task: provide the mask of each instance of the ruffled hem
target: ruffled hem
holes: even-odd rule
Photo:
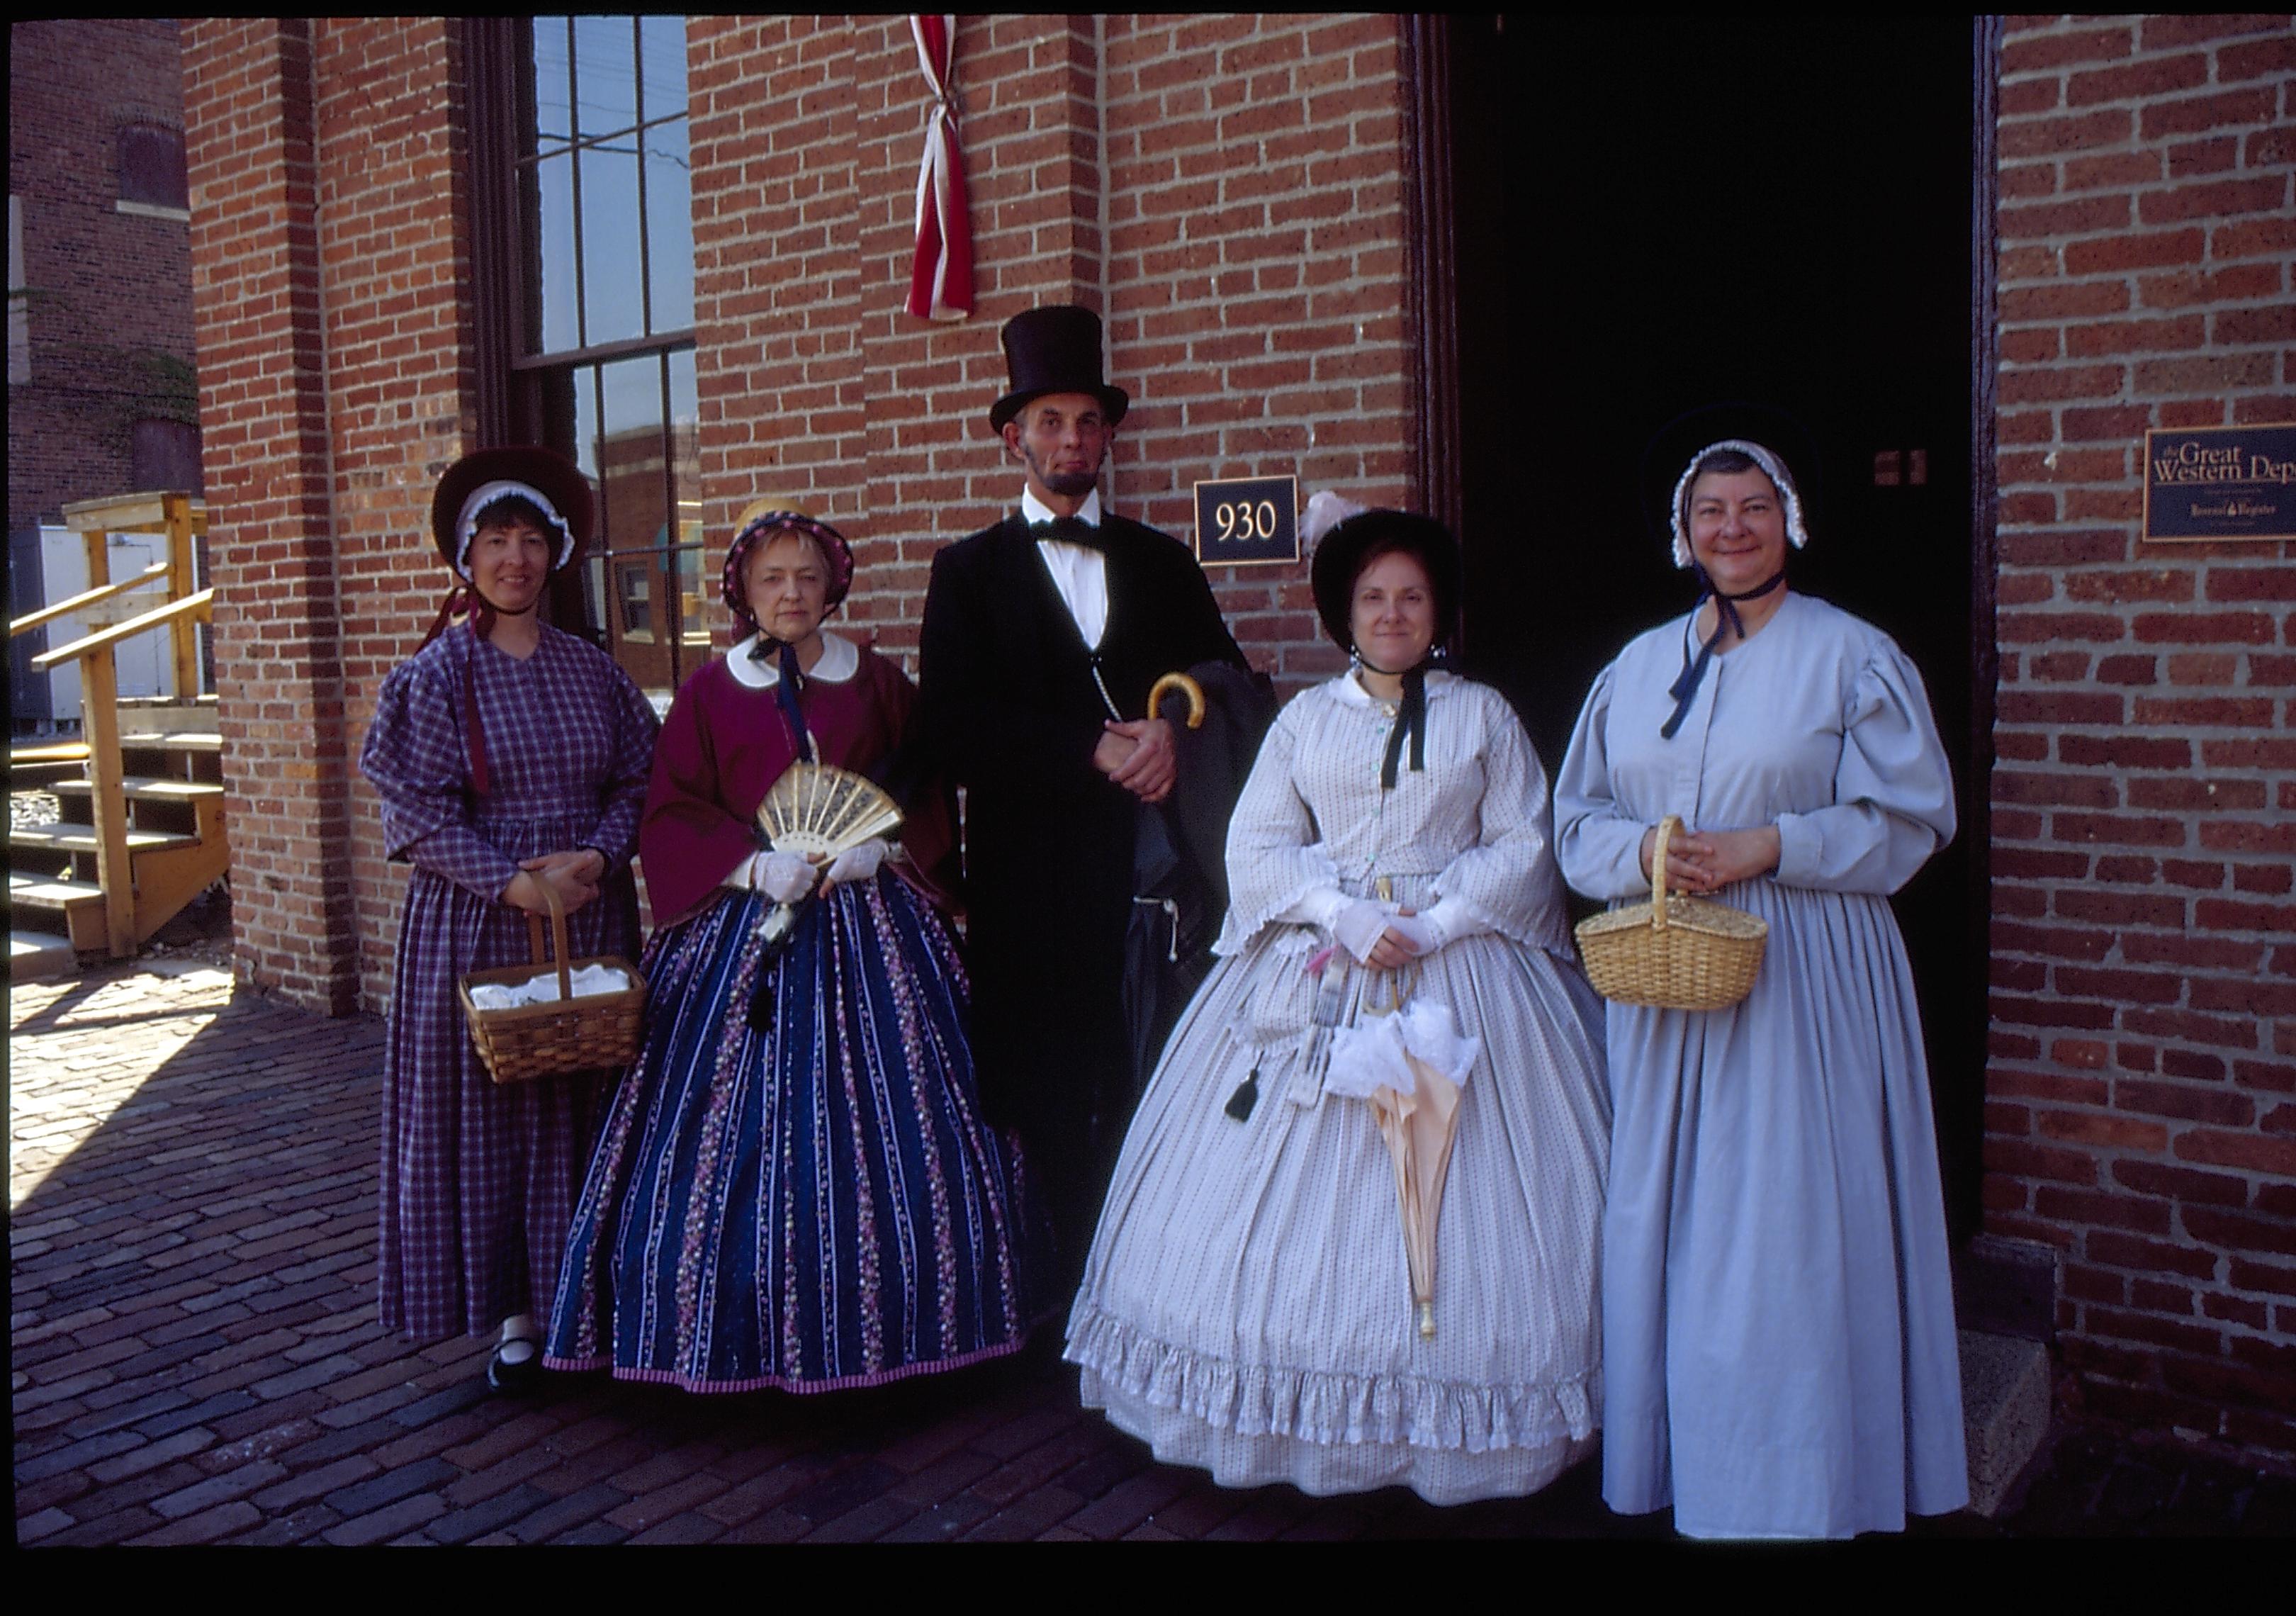
[[[1149,1337],[1079,1298],[1070,1319],[1065,1357],[1121,1396],[1152,1408],[1174,1410],[1242,1437],[1280,1437],[1314,1444],[1393,1444],[1477,1454],[1512,1448],[1539,1449],[1588,1439],[1599,1426],[1600,1368],[1546,1384],[1493,1386],[1449,1382],[1402,1375],[1370,1375],[1236,1364]]]
[[[1054,1310],[1047,1310],[1014,1338],[949,1358],[910,1362],[873,1373],[811,1379],[773,1374],[735,1379],[712,1379],[674,1371],[616,1364],[605,1354],[567,1359],[545,1353],[542,1361],[552,1371],[582,1373],[610,1369],[615,1380],[671,1385],[693,1394],[726,1394],[769,1390],[800,1395],[876,1387],[923,1375],[956,1370],[1020,1352],[1036,1329],[1050,1320]]]

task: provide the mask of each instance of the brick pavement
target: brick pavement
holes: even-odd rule
[[[1538,1497],[1439,1511],[1403,1493],[1316,1501],[1284,1487],[1235,1493],[1152,1462],[1142,1447],[1076,1407],[1072,1379],[1008,1363],[840,1398],[697,1397],[591,1377],[560,1377],[528,1401],[487,1394],[482,1342],[406,1343],[379,1330],[371,1297],[381,1029],[371,1018],[329,1021],[233,989],[228,974],[198,955],[11,988],[12,1362],[17,1536],[20,1543],[504,1543],[1353,1538],[1366,1537],[1665,1537],[1664,1519],[1623,1520],[1603,1510],[1587,1465]],[[2230,1531],[2283,1536],[2296,1529],[2296,1482],[2084,1429],[2062,1440],[2007,1522],[1955,1518],[1915,1527],[1937,1536]]]

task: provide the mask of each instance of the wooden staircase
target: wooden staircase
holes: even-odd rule
[[[204,529],[204,511],[186,496],[170,493],[70,504],[66,519],[88,538],[91,590],[11,622],[12,637],[74,611],[102,628],[34,659],[36,669],[77,660],[81,671],[84,740],[11,750],[12,787],[66,772],[45,784],[61,805],[60,823],[11,830],[8,863],[12,979],[69,971],[87,957],[125,959],[230,869],[215,697],[119,699],[112,648],[136,635],[165,629],[173,639],[175,688],[196,693],[201,672],[193,624],[209,616],[212,591],[191,591],[193,537]],[[160,531],[169,537],[170,560],[116,585],[108,579],[104,557],[108,533]],[[165,578],[169,598],[155,607],[120,598]]]

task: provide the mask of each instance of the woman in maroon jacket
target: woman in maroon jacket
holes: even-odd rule
[[[1041,1313],[1036,1229],[1016,1149],[980,1117],[965,1023],[969,990],[934,872],[954,850],[947,789],[914,792],[897,845],[878,839],[821,866],[760,846],[754,816],[770,787],[791,767],[811,760],[866,774],[882,771],[899,744],[916,693],[894,664],[820,625],[850,587],[852,554],[836,530],[793,512],[767,512],[745,524],[727,558],[725,598],[748,635],[679,691],[658,749],[639,843],[659,931],[646,954],[650,1021],[646,1046],[617,1093],[574,1218],[545,1361],[705,1391],[831,1390],[880,1383],[1018,1350]],[[777,941],[766,923],[793,906],[796,925]]]

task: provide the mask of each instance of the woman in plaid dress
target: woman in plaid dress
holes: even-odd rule
[[[469,617],[387,676],[360,764],[380,796],[387,856],[412,863],[389,1013],[383,1108],[378,1314],[386,1327],[419,1338],[501,1331],[488,1378],[511,1390],[539,1373],[537,1345],[606,1086],[603,1072],[496,1087],[473,1048],[455,993],[463,974],[530,958],[526,915],[547,913],[546,885],[562,899],[574,955],[637,954],[638,930],[630,865],[658,723],[648,700],[603,652],[538,621],[537,607],[551,574],[571,561],[591,527],[590,485],[578,469],[541,450],[516,448],[466,455],[443,477],[433,503],[434,538],[463,584],[439,622],[467,603]]]

